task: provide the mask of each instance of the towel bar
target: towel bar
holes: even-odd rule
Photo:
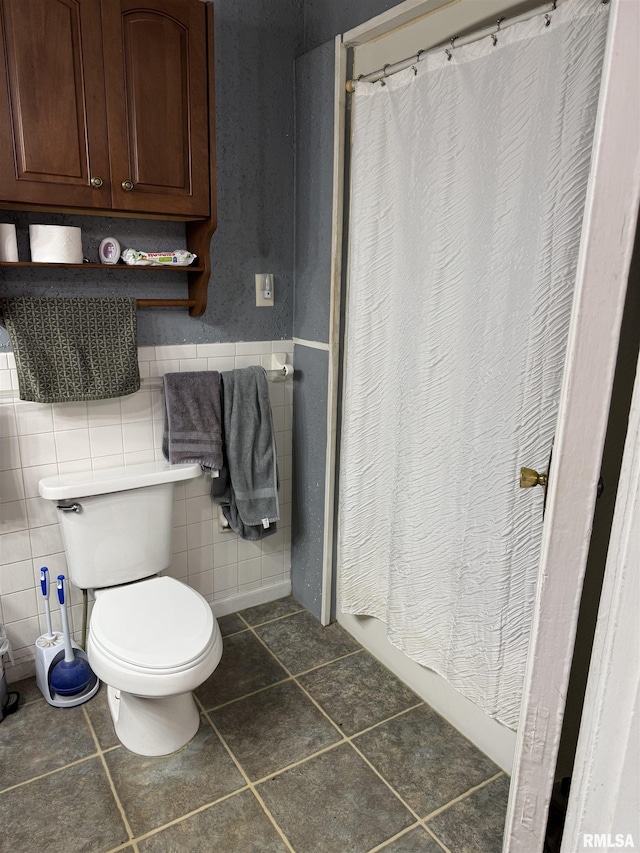
[[[267,377],[270,382],[278,382],[287,381],[293,378],[294,374],[294,370],[293,365],[285,364],[276,369],[266,369]],[[163,379],[160,375],[159,377],[145,377],[141,378],[141,389],[156,390],[163,390]],[[4,403],[21,402],[17,395],[16,389],[7,389],[5,390],[0,390],[0,402]]]
[[[267,378],[270,382],[279,382],[292,379],[294,374],[294,367],[288,364],[279,369],[266,370]],[[158,390],[163,390],[164,386],[163,381],[163,377],[158,377],[141,378],[141,389]]]

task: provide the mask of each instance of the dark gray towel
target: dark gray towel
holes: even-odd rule
[[[265,368],[256,366],[222,373],[221,377],[223,390],[225,461],[220,477],[212,482],[211,498],[221,504],[226,518],[234,531],[244,539],[257,540],[276,532],[279,513],[276,448]]]
[[[119,397],[133,393],[140,388],[137,342],[137,307],[135,298],[78,298],[74,297],[26,298],[4,298],[4,320],[10,337],[17,368],[20,399],[43,403],[94,400]]]
[[[195,462],[201,464],[205,469],[218,470],[223,466],[221,420],[220,375],[217,371],[197,371],[195,372],[169,373],[164,376],[165,406],[165,421],[162,447],[164,456],[172,464]]]

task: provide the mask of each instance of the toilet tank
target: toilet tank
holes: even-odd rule
[[[200,465],[170,465],[164,461],[123,467],[72,473],[44,478],[38,483],[41,497],[54,501],[58,507],[70,579],[79,588],[109,587],[133,581],[156,574],[170,565],[172,557],[172,524],[174,483],[201,475]]]

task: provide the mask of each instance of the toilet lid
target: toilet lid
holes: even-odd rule
[[[112,655],[127,663],[152,669],[166,669],[179,668],[200,657],[211,641],[213,626],[213,613],[208,603],[197,591],[170,577],[158,577],[103,591],[97,599],[91,616],[90,631],[94,640]]]

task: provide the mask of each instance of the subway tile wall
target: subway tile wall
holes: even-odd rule
[[[66,561],[55,505],[38,497],[38,480],[51,474],[145,462],[161,457],[164,403],[161,389],[141,388],[136,394],[116,399],[84,403],[40,404],[20,401],[7,394],[0,395],[0,617],[14,650],[15,668],[7,667],[9,681],[31,674],[33,667],[33,643],[47,629],[38,578],[41,566],[47,565],[51,576],[66,572]],[[210,479],[203,477],[175,487],[173,544],[174,558],[166,572],[195,588],[218,610],[226,611],[225,600],[239,610],[243,596],[263,589],[268,600],[268,588],[290,581],[292,381],[269,384],[278,455],[281,521],[277,533],[257,543],[244,541],[231,532],[219,533],[216,508],[209,498]],[[292,362],[293,342],[275,341],[139,347],[140,373],[143,378],[163,376],[167,372],[202,370],[227,370],[263,363],[267,368],[270,352],[285,352]],[[0,353],[0,391],[17,391],[17,378],[12,354]],[[72,586],[70,621],[77,640],[81,626],[81,593]],[[50,597],[54,628],[61,628],[55,591]]]

